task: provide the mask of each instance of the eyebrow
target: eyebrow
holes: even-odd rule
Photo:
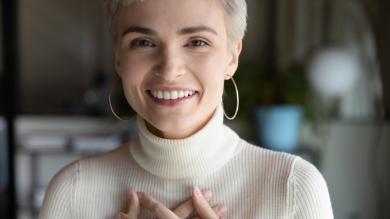
[[[130,33],[139,33],[147,35],[157,35],[157,32],[151,29],[143,27],[137,26],[131,26],[129,27],[123,32],[122,37]]]
[[[211,34],[218,35],[218,33],[212,28],[208,26],[204,25],[199,25],[201,26],[188,27],[181,29],[178,33],[181,35],[190,34],[198,32],[204,32],[202,31],[213,33]]]
[[[205,25],[199,25],[201,26],[187,27],[182,29],[178,31],[178,34],[181,35],[191,34],[199,32],[209,32],[215,35],[218,35],[217,31],[210,27]],[[156,35],[158,34],[157,31],[153,30],[149,28],[138,26],[130,26],[123,32],[122,37],[130,33],[139,33],[147,35]]]

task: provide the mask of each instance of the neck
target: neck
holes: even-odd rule
[[[231,130],[227,127],[223,125],[223,112],[222,107],[219,107],[209,121],[202,128],[192,135],[183,139],[168,139],[159,137],[151,133],[146,126],[146,122],[140,117],[137,119],[139,131],[139,144],[132,145],[130,149],[133,156],[137,163],[152,174],[160,177],[178,179],[199,177],[215,171],[225,164],[233,155],[235,150],[237,149],[239,137]]]

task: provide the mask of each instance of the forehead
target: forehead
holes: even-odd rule
[[[176,30],[185,27],[191,26],[206,25],[211,27],[219,32],[224,31],[225,33],[225,24],[223,12],[220,1],[218,0],[145,0],[141,2],[138,1],[133,3],[128,6],[124,6],[120,9],[118,17],[118,26],[120,31],[122,31],[129,26],[134,25],[144,26],[160,31]]]

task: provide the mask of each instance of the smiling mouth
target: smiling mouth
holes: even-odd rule
[[[199,93],[198,91],[188,90],[174,90],[170,91],[154,90],[148,90],[146,91],[153,101],[158,104],[164,106],[171,106],[169,107],[177,106],[183,104],[187,102],[193,98]]]
[[[155,99],[160,100],[166,100],[166,101],[170,100],[174,100],[190,98],[198,93],[198,91],[188,90],[176,90],[170,91],[152,90],[147,90],[147,93]]]

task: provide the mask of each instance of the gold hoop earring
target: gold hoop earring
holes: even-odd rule
[[[118,120],[123,121],[128,121],[131,119],[123,119],[117,114],[113,108],[111,100],[111,92],[110,90],[109,97],[109,103],[111,111],[115,118],[116,117]]]
[[[224,109],[223,112],[224,110],[224,115],[226,119],[230,120],[234,120],[236,117],[238,113],[239,107],[239,95],[238,88],[234,79],[233,78],[232,76],[231,78],[230,78],[234,86],[236,95],[236,106],[235,111],[233,115],[234,116],[229,117],[226,113]]]

